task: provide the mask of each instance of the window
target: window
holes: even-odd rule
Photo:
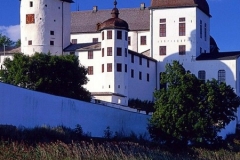
[[[186,49],[185,45],[179,45],[179,55],[185,55],[186,53]]]
[[[127,48],[125,48],[125,57],[127,57]]]
[[[107,31],[107,39],[112,39],[112,31]]]
[[[30,7],[33,7],[33,1],[30,1]]]
[[[102,64],[102,74],[104,71],[104,64]]]
[[[142,57],[139,57],[139,65],[142,65]]]
[[[159,28],[160,32],[159,30],[160,34],[159,36],[162,37],[166,37],[166,19],[160,19],[160,30]]]
[[[98,38],[94,38],[91,40],[95,43],[98,42]]]
[[[147,73],[147,80],[149,83],[149,73]]]
[[[107,56],[112,56],[112,47],[107,47]]]
[[[28,43],[28,45],[32,45],[32,40],[29,40]]]
[[[159,55],[166,55],[166,46],[160,46],[159,49]]]
[[[75,55],[75,52],[70,52],[70,55]]]
[[[207,40],[207,24],[205,22],[204,27],[204,38],[206,42]]]
[[[102,57],[104,57],[104,48],[102,48]]]
[[[202,38],[202,20],[200,20],[200,38]]]
[[[88,59],[93,59],[93,51],[88,51]]]
[[[131,43],[131,37],[128,37],[128,44],[130,47]]]
[[[122,48],[117,47],[117,56],[122,56]]]
[[[93,75],[93,66],[88,66],[88,75]]]
[[[117,63],[117,72],[122,72],[122,64],[121,63]]]
[[[218,73],[218,81],[219,83],[224,82],[225,82],[225,76],[226,78],[225,70],[219,70]]]
[[[200,70],[198,73],[198,79],[205,81],[206,78],[206,74],[204,70]]]
[[[149,65],[149,60],[147,60],[147,66],[149,69],[150,63]]]
[[[72,39],[72,44],[77,44],[77,39]]]
[[[117,31],[117,39],[122,39],[122,31]]]
[[[125,64],[125,71],[127,74],[127,64]]]
[[[179,18],[179,36],[185,36],[185,18]]]
[[[26,17],[26,24],[30,24],[35,23],[35,15],[33,14],[27,14]]]
[[[50,35],[54,35],[54,31],[50,31]]]
[[[200,46],[200,55],[202,52],[202,48]]]
[[[142,36],[140,37],[141,41],[141,45],[146,45],[146,36]]]
[[[134,56],[135,55],[131,54],[131,62],[134,63]]]
[[[102,40],[104,40],[104,30],[102,33]]]
[[[107,63],[107,72],[112,72],[112,63]]]
[[[139,72],[139,80],[142,80],[142,72]]]
[[[54,45],[54,41],[50,41],[50,45]]]
[[[131,69],[131,77],[134,78],[134,71],[135,70]]]
[[[125,32],[125,39],[127,42],[128,38],[128,32]]]

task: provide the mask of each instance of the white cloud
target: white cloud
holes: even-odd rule
[[[8,37],[13,41],[18,41],[16,40],[20,39],[20,25],[13,25],[11,26],[0,26],[0,33]]]

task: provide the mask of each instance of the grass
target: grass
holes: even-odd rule
[[[186,148],[178,147],[169,147],[160,145],[140,139],[133,133],[128,137],[114,137],[108,127],[103,133],[105,138],[93,138],[89,136],[91,134],[84,134],[79,124],[74,130],[60,126],[52,128],[48,127],[35,127],[34,129],[18,128],[11,126],[0,126],[0,136],[2,140],[0,140],[0,160],[58,160],[131,160],[240,160],[240,141],[238,136],[232,136],[227,147],[216,149],[197,148],[191,147]],[[109,132],[111,133],[109,137]]]

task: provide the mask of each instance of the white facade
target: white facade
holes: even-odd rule
[[[55,55],[60,55],[63,53],[63,49],[70,44],[70,3],[65,1],[53,0],[21,0],[20,12],[21,40],[21,49],[22,53],[28,54],[30,55],[36,52],[48,53],[49,52]]]

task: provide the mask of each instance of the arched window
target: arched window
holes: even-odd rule
[[[224,82],[225,82],[226,75],[225,70],[219,70],[218,73],[218,81],[219,83]]]

